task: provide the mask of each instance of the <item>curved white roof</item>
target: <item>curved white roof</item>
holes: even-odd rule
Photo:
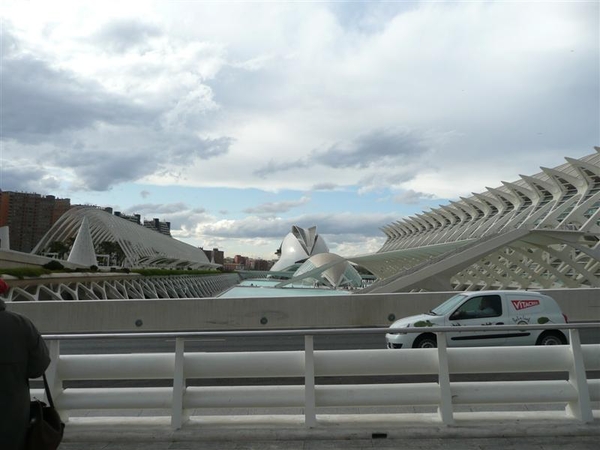
[[[554,168],[541,168],[543,172],[530,176],[520,175],[520,179],[512,182],[502,182],[502,186],[486,190],[408,218],[403,218],[382,228],[387,238],[380,250],[374,254],[347,258],[366,268],[383,280],[412,276],[412,271],[421,271],[424,282],[412,285],[411,289],[439,290],[442,279],[445,290],[516,289],[541,289],[589,287],[600,287],[600,147],[595,147],[596,153],[578,159],[566,158],[566,163]],[[445,257],[447,262],[455,252],[489,243],[493,239],[503,240],[506,236],[507,242],[499,248],[489,246],[489,252],[465,268],[461,263],[444,268],[443,276],[431,277],[431,266],[424,270],[422,265],[435,263]],[[372,292],[395,292],[394,283],[390,283]],[[514,242],[508,238],[523,231],[523,236]]]
[[[124,267],[170,267],[213,268],[219,266],[209,262],[203,250],[124,219],[97,208],[91,207],[74,207],[65,213],[42,238],[32,252],[36,254],[43,254],[48,246],[54,241],[66,242],[77,237],[82,222],[87,219],[89,230],[93,243],[96,247],[104,241],[117,242],[125,254]]]
[[[294,273],[293,279],[302,278],[302,274],[308,274],[307,279],[316,280],[331,287],[336,289],[340,287],[361,287],[362,283],[361,276],[351,264],[347,262],[345,258],[333,253],[321,253],[313,256],[303,263],[301,267]],[[323,269],[318,272],[317,269]]]
[[[293,226],[291,231],[284,239],[281,245],[281,256],[271,269],[273,271],[282,271],[287,270],[296,264],[304,261],[311,256],[321,253],[328,253],[329,249],[323,238],[316,233],[316,227],[312,227],[307,230],[297,226]]]

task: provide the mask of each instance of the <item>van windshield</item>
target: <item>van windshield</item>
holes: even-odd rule
[[[430,314],[442,316],[452,311],[459,305],[460,305],[467,296],[462,294],[459,294],[452,297],[431,311],[430,310]]]

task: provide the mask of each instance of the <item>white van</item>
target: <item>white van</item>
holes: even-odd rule
[[[567,319],[554,299],[546,295],[528,291],[478,291],[457,294],[428,313],[404,318],[393,323],[390,327],[390,332],[386,335],[387,347],[391,349],[404,348],[432,348],[437,346],[436,336],[433,332],[413,333],[402,333],[401,329],[409,327],[456,326],[507,325],[536,324],[555,324],[566,323]],[[566,334],[559,330],[509,330],[502,332],[495,331],[491,332],[456,332],[446,333],[448,347],[457,346],[550,345],[568,344]]]

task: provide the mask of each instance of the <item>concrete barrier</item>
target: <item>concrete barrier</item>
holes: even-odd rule
[[[184,299],[69,301],[9,302],[7,308],[30,318],[43,333],[153,331],[244,330],[301,328],[374,327],[387,326],[396,319],[430,310],[457,292],[436,292],[432,293],[356,294],[336,296],[261,298],[218,298]],[[571,322],[600,320],[600,289],[566,289],[541,291],[555,298]]]

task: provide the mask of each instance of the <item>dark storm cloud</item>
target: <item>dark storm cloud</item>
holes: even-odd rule
[[[30,143],[41,142],[50,136],[66,131],[71,131],[90,127],[99,122],[115,124],[129,124],[151,120],[155,114],[150,111],[132,104],[124,99],[108,93],[95,83],[76,79],[74,75],[68,72],[52,68],[45,62],[30,56],[10,57],[3,56],[0,71],[2,82],[0,86],[3,104],[0,110],[0,119],[3,125],[3,139],[14,139],[21,142]]]
[[[221,137],[213,139],[209,138],[204,139],[191,134],[180,134],[170,150],[170,158],[171,162],[182,164],[187,164],[196,157],[200,159],[208,159],[226,154],[235,140],[229,137]]]
[[[144,49],[148,41],[152,38],[161,36],[162,32],[160,28],[152,24],[145,23],[131,19],[121,19],[112,21],[104,26],[93,34],[91,39],[94,44],[101,48],[110,50],[117,53],[124,53],[133,49]]]
[[[411,131],[387,130],[375,130],[359,137],[349,145],[335,144],[324,152],[314,152],[312,157],[320,163],[333,168],[342,168],[351,167],[359,169],[388,162],[404,162],[406,158],[412,159],[415,155],[419,155],[426,151],[427,147],[423,138],[416,133]]]
[[[405,165],[429,150],[428,138],[425,134],[410,130],[384,129],[386,130],[375,130],[360,136],[348,143],[336,143],[325,150],[314,150],[306,157],[295,161],[277,162],[271,160],[264,166],[254,172],[255,175],[263,178],[273,173],[316,165],[321,165],[332,168],[351,168],[362,169],[374,166],[386,166]]]
[[[50,192],[59,188],[60,184],[59,180],[54,177],[50,176],[46,170],[38,166],[29,166],[25,167],[3,160],[0,170],[0,188],[8,191],[27,192],[34,192],[43,193]]]
[[[2,42],[2,64],[0,68],[2,104],[0,115],[2,126],[2,140],[12,143],[13,157],[18,158],[23,154],[17,144],[40,145],[38,154],[45,153],[45,162],[73,170],[78,179],[72,184],[75,189],[104,191],[119,183],[133,181],[160,171],[177,171],[177,165],[183,171],[196,160],[213,158],[227,153],[234,140],[229,137],[203,138],[188,130],[164,130],[159,119],[169,106],[149,108],[141,106],[130,99],[112,94],[95,82],[81,78],[69,71],[57,69],[45,61],[20,51],[18,41],[6,27]],[[120,25],[110,31],[133,43],[153,30]],[[100,140],[101,144],[88,144]]]
[[[227,152],[233,140],[225,137],[214,139],[205,139],[187,135],[169,135],[169,142],[161,135],[148,130],[148,137],[156,135],[154,142],[145,141],[137,142],[136,137],[132,137],[130,145],[119,143],[115,145],[106,144],[101,148],[89,148],[83,145],[73,144],[69,146],[61,146],[60,151],[46,152],[46,160],[58,166],[72,169],[79,180],[73,184],[73,188],[79,190],[106,191],[116,184],[138,180],[146,176],[162,172],[176,172],[177,176],[184,175],[186,167],[192,164],[196,159],[207,159],[221,155]],[[124,141],[129,140],[125,132],[122,137]]]
[[[138,179],[157,170],[159,163],[156,158],[142,152],[133,152],[123,148],[123,151],[111,153],[110,155],[105,152],[88,150],[84,151],[65,152],[55,156],[54,160],[56,164],[72,168],[81,182],[72,188],[84,190],[103,191],[110,189],[115,184]]]

